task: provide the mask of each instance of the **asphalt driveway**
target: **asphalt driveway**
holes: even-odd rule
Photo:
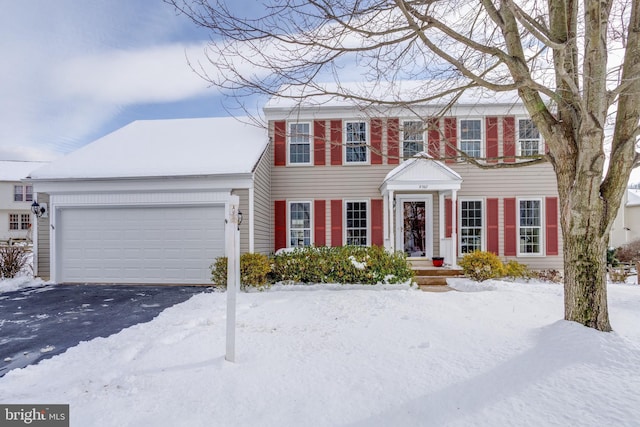
[[[194,294],[210,291],[210,288],[189,286],[180,287],[170,286],[128,286],[124,285],[110,286],[82,285],[49,285],[44,287],[28,288],[0,294],[0,377],[5,375],[10,370],[26,366],[61,353],[83,341],[87,341],[97,337],[106,337],[133,325],[151,320],[166,308],[189,299]]]

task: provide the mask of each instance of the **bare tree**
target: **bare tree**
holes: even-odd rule
[[[474,0],[273,0],[256,13],[254,1],[248,9],[243,3],[220,0],[165,0],[192,19],[195,24],[211,29],[211,42],[206,50],[211,63],[194,66],[216,86],[233,90],[234,95],[275,94],[282,85],[305,88],[289,92],[300,99],[316,95],[332,95],[350,99],[363,106],[403,105],[408,108],[443,97],[451,104],[464,91],[478,86],[495,92],[515,91],[549,146],[545,158],[553,165],[557,178],[564,245],[565,291],[565,318],[602,331],[610,331],[606,297],[606,250],[610,230],[632,169],[640,160],[635,148],[640,134],[640,0]],[[402,80],[422,80],[430,82],[411,99],[392,99],[387,89]],[[353,80],[352,68],[375,89],[366,93],[350,91],[340,81]],[[317,84],[318,76],[333,78],[333,87]],[[610,148],[608,163],[605,148]]]

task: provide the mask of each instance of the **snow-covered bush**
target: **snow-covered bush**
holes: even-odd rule
[[[259,288],[263,288],[269,286],[268,276],[271,270],[269,259],[266,255],[255,253],[243,253],[240,258],[240,280],[242,287],[247,286]],[[211,280],[217,285],[223,286],[227,286],[227,257],[218,257],[211,266],[212,272]]]
[[[383,248],[375,246],[368,247],[352,246],[342,247],[311,247],[301,248],[274,256],[272,274],[275,282],[365,284],[390,283],[390,284],[405,283],[413,277],[413,272],[407,263],[405,255],[401,252],[389,253]]]
[[[12,245],[10,246],[0,246],[0,279],[7,279],[14,278],[25,266],[29,257],[27,252],[23,246]]]
[[[477,281],[483,281],[504,276],[504,265],[497,255],[491,252],[483,251],[475,251],[465,255],[462,259],[459,264],[462,268],[465,275],[471,279]]]

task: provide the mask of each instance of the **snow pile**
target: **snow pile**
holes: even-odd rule
[[[152,322],[131,327],[111,337],[91,340],[37,365],[13,371],[0,380],[0,401],[8,403],[69,403],[73,426],[300,426],[496,426],[637,425],[640,415],[640,328],[640,286],[614,285],[609,286],[610,314],[616,333],[601,333],[561,319],[563,311],[562,286],[546,284],[519,284],[491,281],[491,292],[463,292],[429,293],[409,289],[388,291],[330,290],[248,293],[238,294],[237,363],[225,362],[225,293],[202,294],[165,311]],[[457,280],[457,286],[480,289],[485,286]]]

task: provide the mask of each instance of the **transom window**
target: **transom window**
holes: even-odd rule
[[[477,158],[482,157],[482,121],[479,119],[462,119],[460,122],[460,150],[466,153],[468,156]]]
[[[367,202],[361,201],[363,202],[346,202],[346,245],[367,246]]]
[[[424,126],[422,121],[403,121],[403,157],[406,158],[412,157],[416,154],[424,151]]]
[[[520,244],[519,249],[521,254],[541,254],[541,234],[542,230],[541,211],[541,200],[519,200],[519,240]]]
[[[518,148],[521,156],[534,156],[540,153],[541,140],[539,131],[531,119],[519,119],[518,124]]]
[[[346,154],[345,158],[347,163],[363,163],[367,162],[367,126],[366,122],[346,122],[346,131],[345,146]]]
[[[478,200],[473,201],[462,200],[460,207],[460,219],[461,223],[460,232],[460,252],[463,254],[470,253],[477,250],[482,250],[482,230],[483,226],[482,201]]]
[[[292,202],[289,204],[290,212],[290,221],[289,225],[290,239],[289,247],[303,247],[311,245],[311,202]]]
[[[310,164],[311,160],[310,153],[311,151],[310,123],[289,123],[289,130],[288,134],[289,144],[289,164]]]
[[[33,187],[30,185],[22,186],[24,185],[14,185],[14,201],[18,202],[27,201],[33,201]]]
[[[28,230],[31,224],[31,214],[25,214],[9,213],[9,230]]]

